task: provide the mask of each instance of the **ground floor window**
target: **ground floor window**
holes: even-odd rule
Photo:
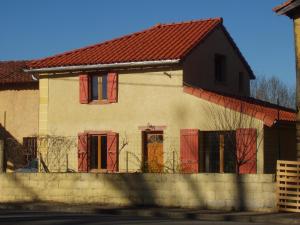
[[[23,139],[23,143],[24,153],[25,161],[28,163],[34,159],[38,158],[37,157],[37,137],[24,137]]]
[[[98,170],[107,169],[107,135],[91,135],[90,138],[90,146],[89,144],[90,150],[90,169],[96,169]]]
[[[202,149],[200,149],[200,171],[206,172],[219,173],[236,173],[236,144],[235,131],[210,131],[208,132],[202,132]]]
[[[200,131],[197,129],[181,129],[180,134],[180,167],[182,172],[187,173],[196,173],[200,172],[215,173],[256,173],[257,137],[256,129],[250,128],[240,128],[233,131]]]
[[[118,163],[119,151],[119,137],[118,133],[113,132],[109,131],[108,132],[102,131],[93,131],[89,132],[83,132],[78,134],[78,172],[117,172],[119,167]]]

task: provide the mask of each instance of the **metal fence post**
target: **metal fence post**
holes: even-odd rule
[[[172,154],[173,158],[172,156],[173,160],[173,167],[172,170],[173,168],[173,173],[175,173],[175,151],[173,151]]]
[[[128,151],[126,151],[126,171],[128,174]]]
[[[5,168],[4,163],[5,165],[4,160],[5,162],[4,158],[5,154],[4,156],[4,141],[2,140],[0,140],[0,173],[1,173],[5,172]]]

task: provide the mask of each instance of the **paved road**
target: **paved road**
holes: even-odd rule
[[[166,225],[207,225],[260,225],[266,225],[266,223],[254,223],[220,222],[211,222],[199,221],[187,220],[157,219],[145,218],[129,216],[113,215],[101,214],[85,214],[63,213],[57,213],[29,212],[19,212],[17,213],[9,211],[0,211],[0,224],[15,225],[48,225],[52,224],[67,225],[80,225],[78,224],[94,225],[98,224],[103,225],[116,225],[120,224],[125,225],[136,225],[140,224],[151,225],[155,225],[159,224]]]

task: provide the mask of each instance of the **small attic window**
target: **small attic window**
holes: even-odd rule
[[[215,81],[222,83],[224,83],[226,80],[226,56],[221,54],[215,54]]]

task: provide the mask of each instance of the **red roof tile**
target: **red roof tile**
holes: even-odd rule
[[[289,5],[296,0],[289,0],[285,2],[284,2],[281,4],[273,8],[273,11],[277,12],[285,7]]]
[[[156,25],[146,30],[128,35],[98,44],[75,50],[38,60],[32,61],[28,64],[30,68],[44,68],[64,66],[84,65],[103,64],[129,62],[176,59],[182,59],[186,54],[209,34],[215,28],[220,24],[222,24],[222,18],[216,18],[214,19],[200,20],[180,23]]]
[[[216,104],[218,104],[230,109],[240,112],[258,119],[264,122],[264,124],[270,127],[277,121],[285,121],[296,122],[296,113],[294,110],[283,107],[259,100],[253,98],[247,97],[231,96],[218,93],[198,88],[189,87],[185,86],[184,88],[184,92],[206,100]]]
[[[30,74],[24,72],[23,70],[24,68],[25,70],[27,61],[0,61],[0,84],[13,83],[22,83],[35,82],[32,78]]]

